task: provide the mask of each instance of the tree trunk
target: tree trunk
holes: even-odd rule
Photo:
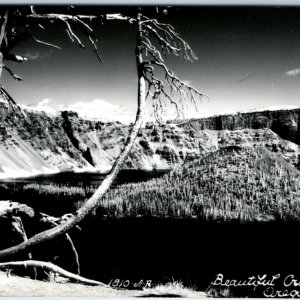
[[[18,245],[0,251],[0,258],[2,258],[10,256],[20,252],[29,252],[34,247],[42,243],[53,239],[67,232],[74,227],[95,209],[100,206],[100,201],[103,196],[109,189],[114,180],[128,156],[134,143],[140,128],[143,122],[146,98],[146,84],[143,71],[142,45],[141,40],[141,31],[142,27],[141,22],[141,13],[138,13],[137,22],[137,41],[135,55],[136,53],[136,59],[138,79],[138,106],[135,121],[126,140],[124,147],[112,167],[111,171],[102,182],[91,198],[88,199],[84,205],[80,208],[65,222],[53,228],[35,235],[26,241],[23,242]]]
[[[19,236],[20,240],[25,241],[27,241],[28,240],[26,232],[24,228],[23,223],[21,217],[16,216],[12,216],[12,225],[14,230]],[[32,271],[32,273],[31,277],[35,279],[36,279],[37,275],[37,273],[35,267],[34,267]],[[32,259],[32,254],[30,253],[28,253],[28,258],[31,259]]]
[[[6,39],[6,28],[8,17],[8,11],[6,11],[1,17],[1,22],[0,39],[0,85],[1,87],[1,82],[3,67],[4,67],[3,54],[2,52],[4,48],[4,43]]]

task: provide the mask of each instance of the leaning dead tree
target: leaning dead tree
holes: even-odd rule
[[[56,226],[50,229],[32,236],[25,241],[15,246],[0,251],[0,259],[22,252],[29,253],[33,247],[67,233],[68,231],[76,226],[94,210],[100,206],[103,195],[107,192],[128,156],[144,120],[146,104],[146,100],[152,101],[154,114],[158,120],[165,107],[168,103],[174,106],[178,114],[182,114],[184,105],[189,101],[195,105],[197,101],[202,99],[205,95],[184,82],[168,67],[165,61],[168,55],[180,56],[189,61],[195,61],[197,58],[188,43],[184,41],[171,25],[162,23],[155,19],[146,17],[140,10],[135,18],[127,17],[118,14],[106,15],[107,19],[111,18],[126,21],[136,26],[136,42],[135,53],[138,83],[137,92],[137,100],[138,106],[135,120],[128,135],[123,148],[113,165],[109,173],[95,192],[75,213],[71,214]],[[28,19],[41,20],[49,19],[61,21],[65,23],[75,19],[66,16],[62,17],[55,14],[49,14],[39,15],[34,12],[27,16]],[[85,22],[92,20],[93,16],[85,17],[78,15],[75,21],[81,23],[89,32],[92,28]],[[66,24],[66,29],[71,37],[80,44],[80,43]],[[96,43],[91,42],[95,47]]]

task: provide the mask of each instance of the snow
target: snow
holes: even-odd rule
[[[251,112],[258,112],[269,111],[286,110],[300,109],[300,106],[288,105],[283,105],[279,106],[273,106],[257,108],[246,111],[240,111],[244,113]]]
[[[19,178],[27,177],[31,177],[40,175],[45,174],[54,174],[59,172],[57,171],[56,173],[54,170],[46,168],[42,168],[41,170],[32,169],[30,170],[18,169],[14,169],[7,167],[2,167],[4,173],[0,172],[0,179]]]
[[[244,113],[265,112],[263,111],[274,111],[287,110],[300,109],[300,106],[288,105],[280,105],[276,106],[272,106],[256,108],[244,110],[234,111],[229,111],[229,110],[221,114],[216,114],[208,116],[206,117],[210,117],[224,115],[234,115]]]
[[[24,105],[20,105],[22,109],[33,111],[43,112],[51,116],[55,116],[59,115],[63,111],[70,111],[78,113],[79,117],[92,121],[111,122],[115,122],[117,121],[128,124],[135,120],[135,111],[128,110],[125,106],[117,105],[101,99],[95,99],[91,101],[78,101],[71,104],[62,104],[57,102],[50,98],[46,98],[34,105],[30,106]]]
[[[17,147],[12,146],[8,148],[1,145],[0,148],[0,164],[1,168],[0,173],[0,179],[8,178],[12,178],[34,176],[39,174],[50,173],[55,173],[59,172],[59,169],[46,163],[32,146],[26,143],[19,138],[15,137],[20,145]]]
[[[237,110],[228,110],[224,111],[221,113],[211,113],[201,114],[198,118],[184,119],[176,121],[173,120],[175,124],[169,123],[169,126],[173,125],[173,126],[177,125],[181,125],[186,123],[192,120],[195,120],[209,118],[218,116],[237,115],[237,114],[252,113],[257,112],[272,111],[289,110],[300,109],[300,106],[290,105],[280,105],[276,106],[272,106],[249,109],[248,109],[236,111]]]
[[[59,111],[56,110],[49,107],[39,106],[29,106],[22,104],[19,105],[22,110],[36,112],[40,112],[44,113],[49,116],[51,117],[56,116],[59,114]]]

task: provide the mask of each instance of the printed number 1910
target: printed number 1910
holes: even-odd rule
[[[112,279],[108,284],[110,286],[116,288],[151,288],[152,286],[152,281],[150,280],[145,280],[141,279],[141,280],[134,282],[129,281],[131,280]]]

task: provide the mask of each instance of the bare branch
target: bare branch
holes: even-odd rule
[[[147,19],[142,21],[146,28],[148,28],[158,39],[162,46],[162,52],[164,53],[168,52],[170,54],[179,55],[183,55],[184,58],[190,61],[197,60],[197,57],[189,45],[179,35],[179,34],[174,31],[174,27],[169,24],[161,23],[154,19]]]
[[[34,42],[38,43],[39,44],[46,45],[44,46],[52,47],[57,49],[61,49],[62,48],[58,46],[47,42],[42,41],[36,38],[35,37],[29,29],[28,27],[29,36],[30,35]]]
[[[36,14],[33,4],[32,6],[31,4],[30,9],[30,10],[32,14]]]
[[[145,45],[147,50],[150,52],[154,59],[158,59],[162,61],[164,61],[161,55],[160,50],[159,52],[147,37],[143,37],[146,41],[147,42],[143,41],[142,40],[142,44],[144,44]]]
[[[103,61],[99,53],[98,48],[95,42],[91,36],[89,34],[89,39],[94,48],[94,53],[95,53],[97,57],[100,61],[101,62]]]
[[[66,21],[71,20],[76,21],[76,19],[83,20],[88,20],[90,21],[95,20],[100,18],[101,16],[93,15],[79,15],[73,16],[75,15],[60,14],[54,13],[50,13],[48,14],[32,14],[26,15],[26,18],[30,19],[59,20],[64,20]],[[131,23],[135,22],[137,20],[136,19],[129,17],[123,15],[119,13],[114,13],[116,14],[110,14],[102,15],[103,19],[104,18],[107,20],[118,20],[127,21]]]
[[[110,288],[109,286],[103,283],[98,281],[85,278],[79,275],[74,274],[61,268],[58,266],[48,262],[39,261],[35,260],[28,260],[24,261],[14,261],[10,262],[0,263],[0,268],[12,268],[24,266],[25,267],[32,267],[45,269],[52,272],[57,273],[67,278],[80,282],[84,284],[100,286]]]
[[[64,23],[66,25],[66,29],[73,43],[74,39],[77,41],[80,47],[85,48],[85,47],[78,36],[74,33],[68,21],[67,21],[63,19],[61,19]]]
[[[117,14],[107,14],[106,17],[107,20],[121,20],[128,21],[129,23],[133,23],[137,20],[136,19],[129,17],[123,15],[119,13],[115,13]]]
[[[88,32],[93,33],[93,29],[85,22],[78,17],[76,16],[75,15],[74,20],[82,24],[88,31]]]
[[[171,24],[161,23],[159,22],[155,19],[147,19],[141,22],[142,24],[149,23],[149,22],[153,24],[157,24],[155,25],[166,27],[168,29],[174,30],[174,28]]]
[[[49,14],[30,14],[25,16],[25,18],[30,19],[52,20],[66,20],[64,21],[70,20],[74,20],[74,15],[59,14],[55,13],[51,13]],[[98,18],[98,16],[94,15],[77,15],[76,17],[79,19],[84,20],[88,20],[90,21]]]
[[[171,80],[171,81],[175,83],[175,87],[178,89],[183,88],[187,88],[188,90],[193,92],[200,97],[205,97],[209,98],[209,96],[205,94],[198,91],[189,85],[180,80],[174,73],[174,72],[167,68],[167,66],[163,63],[156,61],[155,62],[151,62],[151,64],[154,64],[160,66],[165,72],[167,77],[168,76]]]
[[[67,240],[69,243],[71,248],[74,255],[74,257],[76,264],[76,271],[79,276],[80,272],[80,269],[79,256],[76,248],[73,242],[73,241],[68,233],[65,234]],[[53,226],[55,227],[59,225],[58,224],[59,219],[54,217],[52,217],[44,213],[40,213],[42,216],[44,221],[45,220]]]
[[[80,47],[85,48],[85,47],[78,35],[74,32],[70,23],[71,21],[79,24],[87,31],[90,43],[91,43],[94,49],[94,52],[101,63],[102,59],[99,53],[98,48],[96,44],[96,38],[93,37],[93,30],[89,24],[85,21],[91,22],[91,21],[99,19],[99,16],[95,15],[78,15],[58,14],[54,13],[46,14],[36,14],[35,11],[30,11],[33,13],[25,16],[28,19],[35,19],[46,20],[50,21],[57,20],[61,22],[65,25],[65,29],[71,41],[73,42],[76,40]],[[111,14],[103,15],[102,18],[108,20],[122,20],[132,23],[136,21],[136,19],[122,15],[122,14],[117,13],[115,14]],[[51,44],[46,43],[42,42],[43,44],[50,46]],[[35,38],[34,38],[38,42],[42,43]],[[40,23],[39,26],[43,26]]]
[[[25,61],[28,61],[28,58],[23,56],[12,54],[10,53],[6,55],[5,58],[7,60],[8,60],[21,63]]]
[[[66,31],[72,43],[73,41],[74,43],[74,40],[69,30],[67,28]]]
[[[154,35],[158,40],[162,46],[169,50],[174,54],[178,56],[179,54],[181,49],[174,46],[159,34],[157,30],[151,26],[147,25],[146,26]]]
[[[4,65],[3,68],[7,70],[10,75],[16,80],[19,81],[23,81],[23,79],[14,73],[13,72],[11,69]]]
[[[183,81],[179,79],[175,73],[168,68],[163,62],[159,61],[157,58],[152,61],[145,61],[144,64],[145,64],[144,69],[145,77],[148,83],[148,92],[147,97],[152,96],[153,104],[153,111],[155,119],[160,122],[161,118],[158,116],[164,112],[164,108],[162,107],[166,105],[165,98],[175,109],[177,114],[177,118],[184,115],[185,104],[186,106],[189,101],[193,104],[197,112],[197,97],[201,101],[204,96],[209,97],[203,93],[201,93]],[[163,69],[164,75],[164,81],[161,79],[154,76],[155,67]]]
[[[4,19],[4,20],[1,27],[0,36],[0,47],[2,46],[3,40],[5,40],[6,31],[6,27],[8,18],[8,11],[6,11],[3,17]]]

